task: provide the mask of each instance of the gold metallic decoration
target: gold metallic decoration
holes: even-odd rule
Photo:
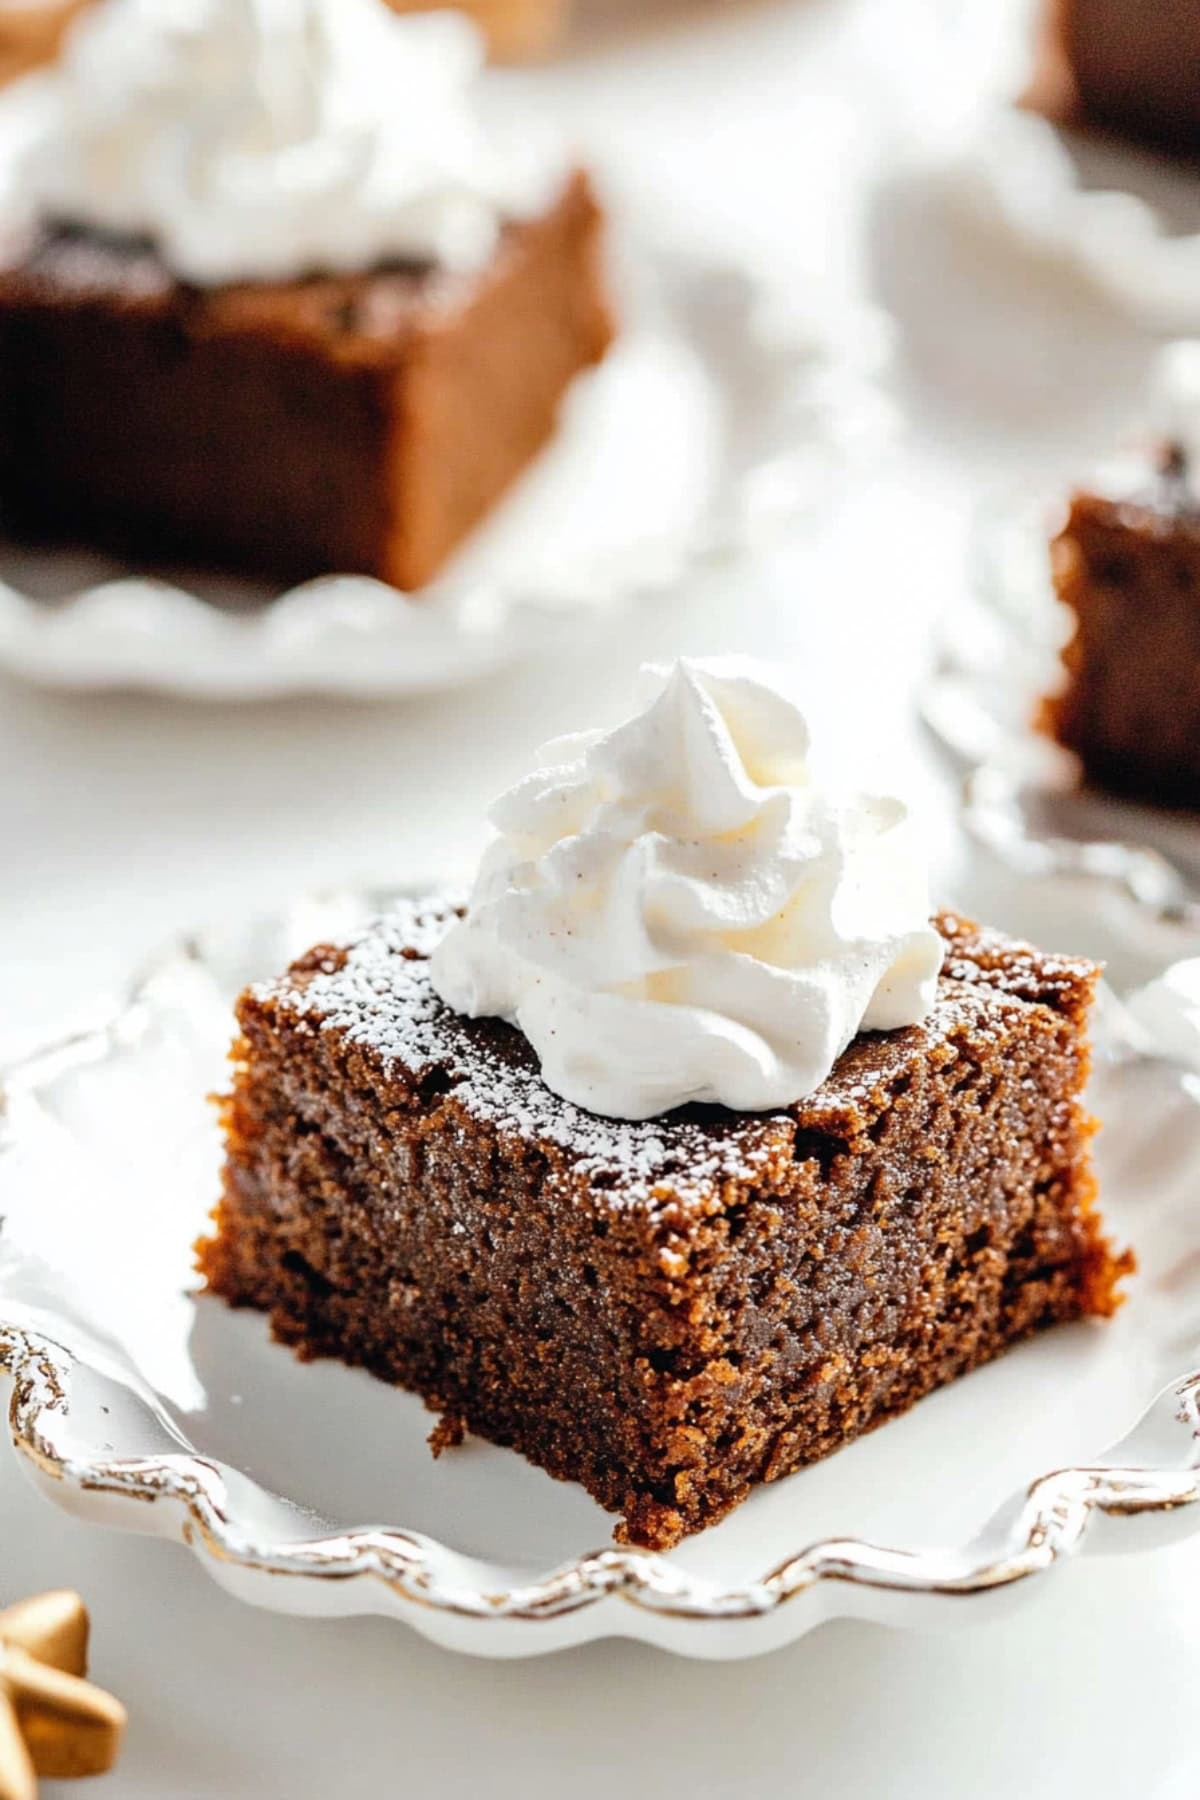
[[[126,1719],[124,1708],[113,1697],[83,1679],[87,1667],[88,1615],[78,1594],[67,1591],[53,1591],[26,1600],[0,1612],[0,1800],[36,1800],[38,1776],[61,1779],[101,1774],[111,1767],[117,1755]]]

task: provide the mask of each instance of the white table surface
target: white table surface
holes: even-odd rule
[[[1200,1780],[1193,1725],[1200,1674],[1200,1547],[1071,1567],[1011,1619],[944,1639],[835,1625],[766,1660],[704,1667],[616,1643],[512,1666],[455,1659],[383,1621],[317,1625],[239,1609],[177,1548],[76,1526],[32,1495],[6,1450],[0,1454],[0,1596],[77,1584],[96,1615],[95,1672],[127,1700],[132,1722],[122,1767],[97,1791],[115,1799],[266,1796],[643,1794],[945,1796],[1193,1796]],[[946,790],[908,713],[932,618],[963,582],[965,498],[1022,459],[1022,433],[998,418],[974,423],[916,393],[916,442],[871,475],[819,533],[775,551],[762,567],[638,616],[580,663],[543,661],[464,694],[401,708],[298,701],[239,709],[166,704],[150,698],[53,696],[0,684],[0,1054],[9,1054],[101,1007],[129,968],[180,927],[230,911],[267,907],[305,888],[463,867],[480,838],[482,807],[542,737],[617,714],[638,661],[683,650],[744,649],[790,659],[808,684],[817,729],[849,767],[880,771],[916,792],[941,843]],[[558,68],[520,79],[537,107],[570,120],[622,204],[691,241],[737,243],[792,275],[854,290],[861,274],[856,202],[877,153],[878,40],[895,26],[902,0],[629,5],[615,22],[592,0],[580,49]],[[931,337],[956,330],[954,289],[940,278],[921,290],[920,315]],[[898,51],[893,80],[920,79]],[[932,17],[945,0],[913,0]]]

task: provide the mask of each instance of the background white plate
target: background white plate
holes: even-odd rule
[[[1130,143],[1057,127],[1017,104],[1031,82],[1035,16],[1046,0],[1011,0],[985,7],[972,0],[893,0],[877,54],[912,71],[903,82],[881,76],[890,149],[868,203],[868,253],[874,293],[898,322],[907,400],[927,431],[1027,474],[1086,444],[1103,454],[1132,422],[1144,424],[1148,382],[1157,351],[1176,338],[1200,335],[1200,189],[1192,169]]]
[[[672,589],[710,563],[735,556],[827,499],[844,459],[887,432],[888,412],[871,385],[881,339],[868,318],[820,318],[810,294],[783,307],[747,268],[627,244],[618,292],[621,334],[603,365],[574,384],[553,443],[435,582],[410,604],[384,583],[357,576],[331,576],[278,595],[245,582],[187,576],[150,578],[99,557],[0,546],[0,668],[47,686],[147,688],[193,698],[241,701],[301,692],[372,696],[416,695],[461,686],[545,648],[582,641],[622,609]]]
[[[910,1414],[813,1469],[759,1492],[730,1518],[664,1557],[606,1547],[613,1522],[575,1485],[556,1483],[514,1454],[475,1441],[434,1463],[425,1444],[431,1421],[418,1400],[330,1362],[304,1366],[268,1342],[264,1321],[194,1294],[190,1248],[216,1192],[219,1145],[208,1094],[223,1085],[231,996],[246,978],[272,970],[310,941],[344,932],[374,904],[351,896],[299,906],[285,917],[206,936],[160,966],[112,1025],[34,1058],[6,1083],[0,1161],[0,1363],[14,1375],[13,1438],[48,1495],[87,1519],[186,1539],[219,1582],[255,1604],[298,1613],[391,1613],[446,1645],[483,1654],[527,1655],[602,1636],[635,1636],[688,1655],[737,1657],[773,1647],[836,1615],[916,1625],[982,1616],[1074,1549],[1156,1543],[1200,1524],[1200,1373],[1200,1299],[1193,1193],[1200,1129],[1196,1087],[1166,1065],[1131,1054],[1117,1037],[1097,1079],[1096,1103],[1110,1121],[1100,1144],[1108,1221],[1142,1259],[1130,1300],[1114,1324],[1059,1328],[924,1402]],[[1140,1429],[1107,1458],[1104,1448],[1127,1433],[1167,1383]]]

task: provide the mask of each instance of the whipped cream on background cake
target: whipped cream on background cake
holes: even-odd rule
[[[927,872],[903,803],[893,798],[829,793],[812,782],[805,717],[764,671],[745,661],[683,661],[642,670],[637,714],[613,731],[580,733],[544,745],[532,773],[500,799],[489,814],[498,834],[482,860],[465,920],[450,929],[433,956],[431,978],[444,1002],[468,1016],[499,1016],[520,1027],[539,1057],[543,1079],[554,1092],[595,1113],[645,1119],[697,1100],[749,1112],[782,1107],[815,1091],[858,1031],[918,1024],[932,1007],[944,946],[931,925]]]
[[[101,0],[72,27],[60,65],[21,84],[23,105],[37,83],[39,117],[26,145],[18,187],[25,206],[41,218],[152,239],[175,274],[198,285],[295,278],[314,271],[359,272],[389,261],[418,261],[460,271],[486,263],[504,221],[542,210],[563,170],[554,158],[500,148],[483,128],[472,91],[482,60],[482,39],[458,13],[397,17],[377,0]]]

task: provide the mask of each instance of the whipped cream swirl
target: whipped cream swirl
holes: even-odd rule
[[[640,712],[615,730],[568,736],[545,745],[532,772],[498,801],[490,815],[497,833],[480,866],[465,920],[450,928],[432,956],[432,984],[445,1003],[467,1016],[501,1016],[521,1029],[538,1055],[544,1080],[553,1091],[593,1113],[647,1119],[694,1100],[751,1112],[783,1107],[814,1092],[860,1029],[889,1029],[920,1022],[930,1009],[944,952],[930,921],[927,876],[901,801],[857,795],[838,798],[815,787],[808,766],[809,733],[801,712],[764,672],[743,661],[685,661],[641,671]]]
[[[504,153],[490,140],[474,110],[472,89],[481,61],[480,36],[463,16],[447,12],[399,17],[378,0],[101,0],[72,27],[60,65],[19,85],[39,84],[39,118],[25,151],[19,186],[31,211],[45,218],[153,240],[175,274],[197,285],[294,278],[313,272],[357,272],[387,261],[415,260],[461,271],[486,262],[504,218],[525,216],[546,203],[554,174],[542,157]]]

